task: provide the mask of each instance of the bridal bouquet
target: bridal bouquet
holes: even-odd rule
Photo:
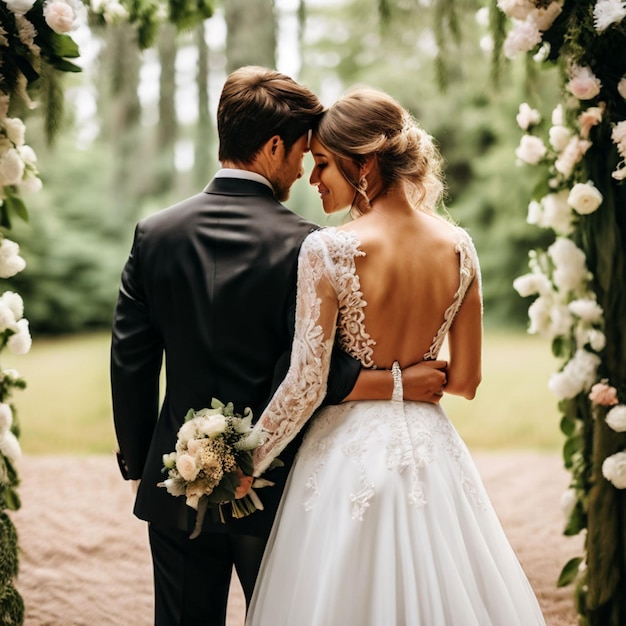
[[[220,517],[224,523],[224,507],[229,507],[233,517],[240,518],[264,507],[254,489],[250,489],[247,495],[235,500],[235,491],[240,482],[238,470],[250,477],[253,472],[252,451],[259,445],[260,435],[253,431],[251,410],[247,408],[242,415],[236,414],[232,403],[224,404],[213,397],[210,407],[196,411],[191,408],[185,417],[185,421],[179,430],[175,451],[163,456],[163,471],[169,477],[158,485],[174,496],[186,496],[186,504],[199,512],[191,538],[197,537],[201,530],[202,524],[208,505],[218,506]],[[272,485],[270,481],[256,478],[252,486],[257,488]]]

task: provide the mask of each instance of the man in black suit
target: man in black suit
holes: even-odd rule
[[[220,522],[215,511],[208,510],[200,537],[189,540],[196,512],[156,484],[163,480],[162,456],[174,450],[177,433],[188,410],[209,406],[212,397],[234,403],[236,412],[250,406],[256,418],[261,414],[278,379],[292,340],[297,258],[302,240],[317,227],[282,206],[294,181],[302,176],[302,159],[308,148],[308,134],[324,110],[316,95],[283,74],[263,68],[244,67],[228,76],[218,107],[219,158],[223,166],[203,192],[142,220],[136,227],[133,245],[123,272],[114,318],[111,351],[111,380],[115,428],[120,449],[119,460],[125,478],[140,481],[133,513],[148,523],[154,570],[156,626],[223,625],[233,565],[249,602],[262,555],[296,446],[292,446],[280,456],[287,463],[266,476],[277,484],[260,492],[265,508],[248,517]],[[390,398],[393,385],[390,372],[360,372],[360,364],[336,349],[325,403],[338,403],[347,398]],[[416,366],[405,379],[406,398],[435,401],[446,378],[441,361],[429,366]],[[166,387],[164,401],[159,411],[159,376],[165,354]]]

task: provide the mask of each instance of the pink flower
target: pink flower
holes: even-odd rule
[[[579,115],[578,119],[580,127],[580,135],[583,139],[587,139],[591,128],[596,125],[602,120],[603,106],[599,107],[589,107]]]
[[[602,382],[594,384],[592,387],[588,397],[594,403],[603,406],[612,406],[618,404],[617,393],[616,388],[608,385],[605,378]]]
[[[598,78],[596,77],[588,66],[573,66],[570,71],[570,80],[567,85],[568,90],[577,98],[581,100],[588,100],[593,98],[599,94],[602,85]]]
[[[63,0],[49,0],[44,6],[44,13],[45,19],[50,28],[57,33],[62,34],[68,32],[72,27],[74,22],[75,16],[73,8]]]

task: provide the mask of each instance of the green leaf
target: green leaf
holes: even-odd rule
[[[13,511],[17,511],[21,506],[21,501],[19,496],[15,490],[7,486],[4,491],[4,497],[6,504],[6,508]]]
[[[54,54],[59,57],[76,58],[80,56],[79,48],[75,41],[70,36],[56,33],[53,33],[49,40],[50,46]]]
[[[195,413],[194,409],[189,409],[189,410],[185,416],[184,420],[185,422],[189,421],[193,419],[195,415]]]
[[[574,536],[580,533],[586,526],[586,522],[584,514],[580,505],[578,502],[573,511],[563,532],[564,536]]]
[[[564,415],[560,423],[560,429],[566,436],[570,437],[575,434],[576,428],[576,422],[568,417]]]
[[[56,69],[60,71],[77,73],[82,72],[82,68],[70,62],[63,59],[52,59],[48,62]]]
[[[580,563],[583,561],[582,557],[576,557],[569,560],[563,568],[558,579],[557,587],[563,587],[568,585],[574,581],[578,575]]]
[[[572,463],[572,459],[573,455],[581,450],[583,446],[583,439],[580,435],[576,435],[567,439],[564,445],[563,452],[564,463],[567,468],[571,467]]]
[[[245,475],[250,476],[253,474],[254,468],[252,457],[249,451],[243,451],[238,458],[238,464],[241,470]]]
[[[25,222],[28,222],[29,218],[27,209],[25,204],[19,196],[11,194],[8,194],[6,198],[5,197],[5,202],[10,210],[19,217]]]

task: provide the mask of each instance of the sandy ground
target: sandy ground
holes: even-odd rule
[[[132,496],[130,488],[120,477],[113,457],[50,457],[24,457],[20,463],[22,509],[12,516],[18,530],[21,550],[19,575],[17,585],[26,603],[26,626],[150,626],[152,619],[152,590],[151,565],[145,524],[132,516]],[[576,621],[571,588],[557,589],[555,583],[561,568],[568,559],[579,554],[581,538],[565,538],[562,534],[563,521],[559,502],[569,478],[558,456],[527,452],[508,453],[475,453],[474,457],[505,529],[536,592],[549,626],[574,626]],[[228,626],[243,626],[243,601],[240,588],[236,586],[231,593]]]

